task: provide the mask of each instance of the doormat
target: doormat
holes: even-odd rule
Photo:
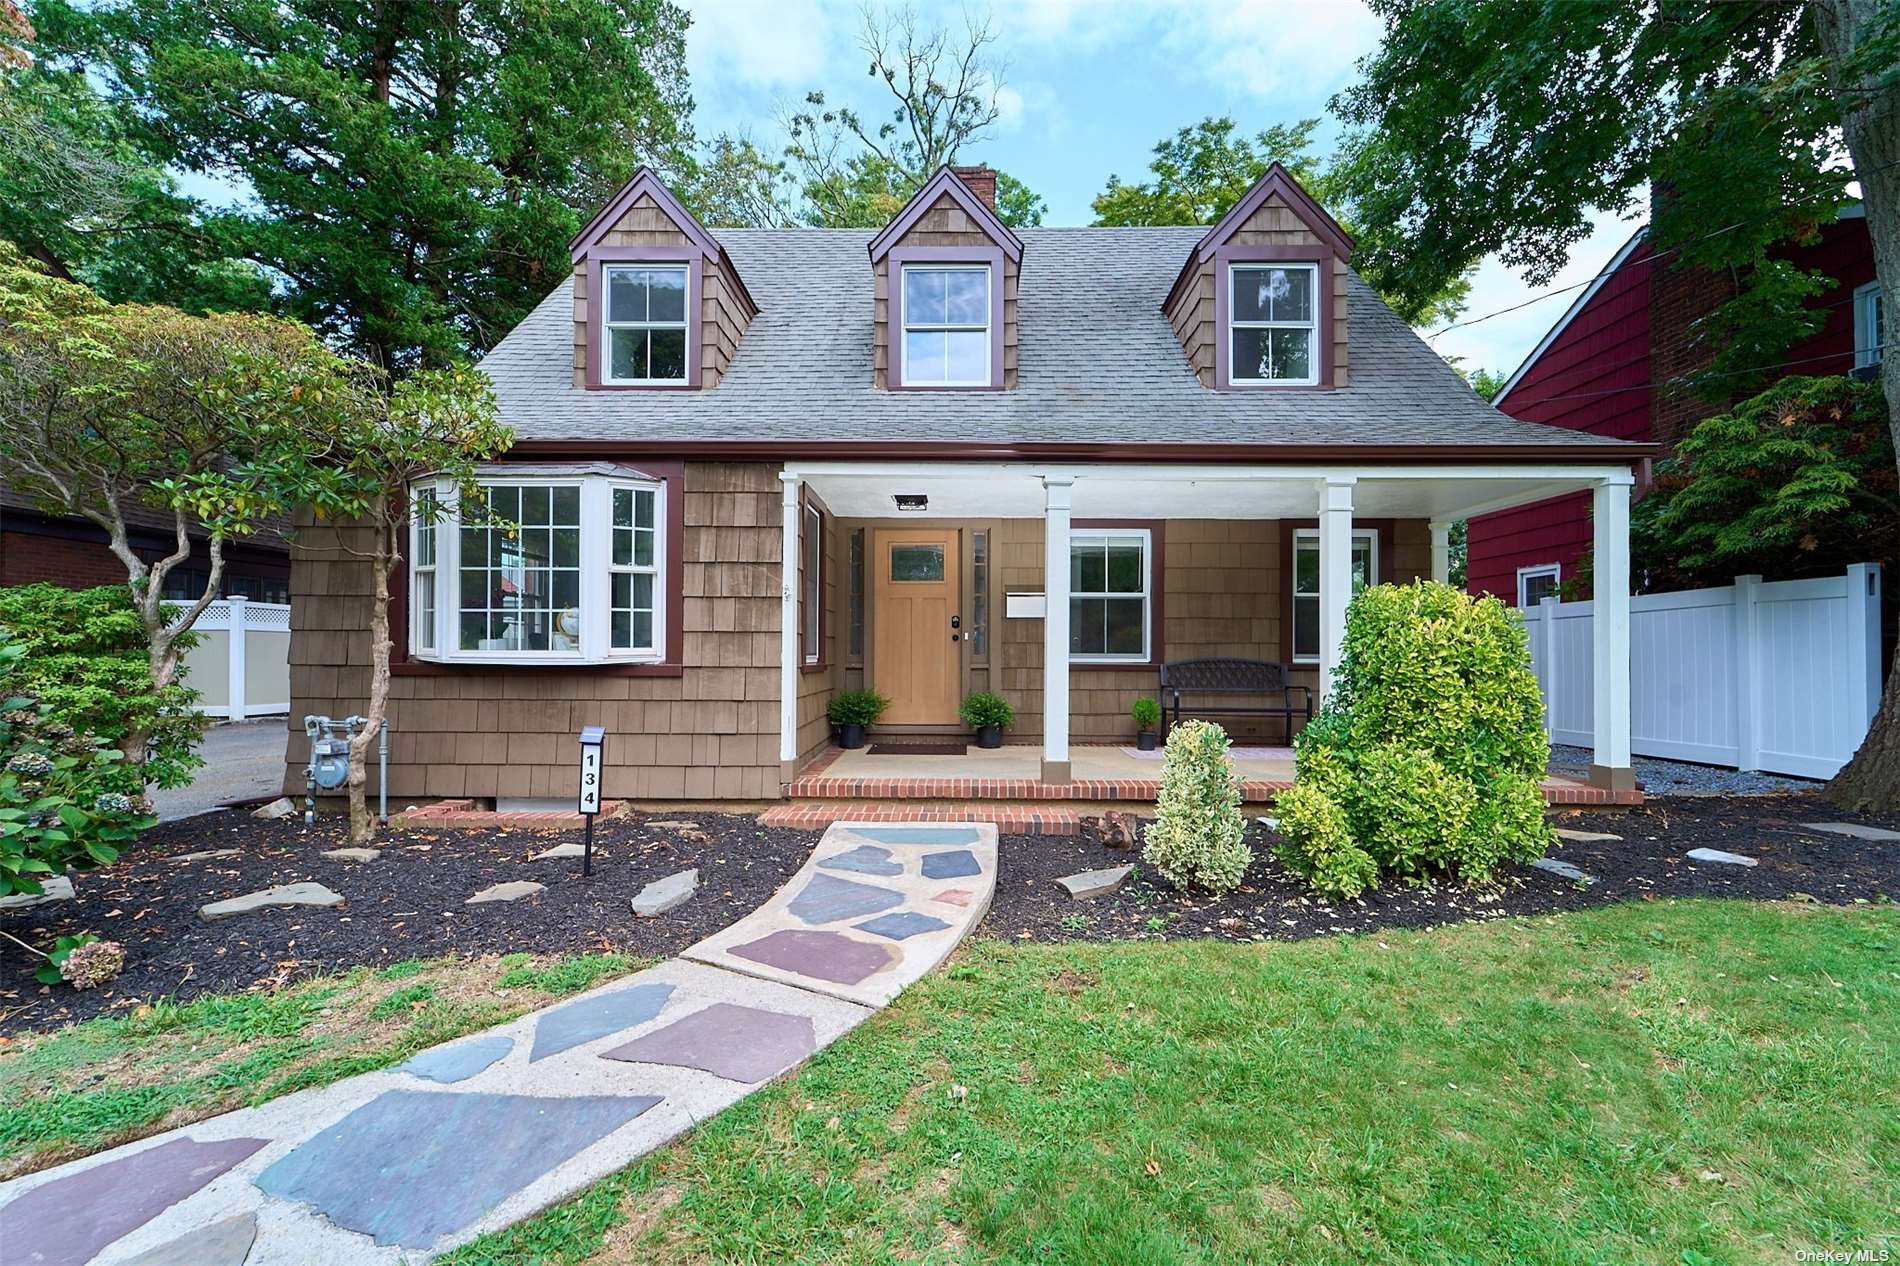
[[[878,742],[871,745],[868,750],[869,755],[964,756],[967,752],[967,744],[962,742],[953,743],[893,742]]]

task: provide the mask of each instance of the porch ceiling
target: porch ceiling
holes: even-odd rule
[[[1021,465],[944,463],[895,466],[791,465],[837,517],[898,518],[896,495],[922,495],[927,508],[902,512],[902,517],[972,519],[1042,517],[1045,508],[1044,475],[1073,476],[1073,514],[1078,518],[1159,518],[1247,519],[1310,518],[1316,515],[1322,479],[1329,474],[1354,474],[1353,509],[1354,517],[1450,520],[1587,489],[1608,473],[1628,477],[1627,467],[1507,467],[1314,469],[1257,467],[1034,467]]]

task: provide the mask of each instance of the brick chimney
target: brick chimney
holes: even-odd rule
[[[988,207],[994,211],[996,204],[996,186],[997,174],[995,170],[986,166],[952,166],[951,171]]]

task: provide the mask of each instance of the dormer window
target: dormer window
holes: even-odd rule
[[[1239,263],[1230,265],[1229,331],[1231,376],[1234,386],[1313,385],[1318,382],[1316,346],[1318,333],[1317,304],[1318,269],[1316,263]]]
[[[992,269],[987,263],[978,265],[917,263],[902,265],[901,303],[903,348],[899,361],[902,385],[909,387],[988,387],[992,385]]]
[[[687,303],[689,270],[685,264],[616,264],[602,266],[607,302],[603,325],[605,373],[602,382],[613,385],[682,385],[687,383],[688,351]]]

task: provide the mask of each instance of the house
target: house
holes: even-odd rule
[[[1169,660],[1226,655],[1291,664],[1294,681],[1324,694],[1355,585],[1447,573],[1447,532],[1454,519],[1573,492],[1593,498],[1600,577],[1626,559],[1629,494],[1647,445],[1509,419],[1484,403],[1351,270],[1353,242],[1285,170],[1275,166],[1217,226],[1011,230],[994,213],[992,171],[945,168],[882,230],[706,230],[650,172],[639,172],[572,242],[573,272],[483,360],[516,443],[483,473],[492,503],[521,533],[418,526],[406,566],[393,686],[390,786],[398,804],[443,797],[525,807],[572,800],[578,728],[606,727],[606,795],[644,801],[797,802],[822,815],[827,798],[874,794],[925,805],[969,795],[1061,802],[1151,797],[1157,765],[1128,778],[1129,709]],[[359,712],[367,687],[367,576],[341,532],[301,531],[294,557],[293,716]],[[1601,620],[1596,782],[1605,797],[1630,790],[1625,624]],[[874,739],[950,742],[947,756],[833,750],[825,710],[836,693],[862,685],[891,700]],[[1017,713],[1004,750],[963,754],[958,701],[979,689],[1002,693]],[[303,743],[293,735],[288,781],[301,786]],[[1272,770],[1247,771],[1253,799]]]
[[[1721,406],[1694,394],[1656,389],[1707,367],[1712,354],[1694,338],[1694,323],[1734,295],[1732,280],[1725,275],[1658,264],[1645,227],[1634,233],[1507,380],[1492,403],[1515,419],[1607,437],[1656,443],[1664,455]],[[1816,241],[1788,248],[1794,263],[1835,279],[1810,305],[1826,314],[1822,329],[1786,352],[1786,374],[1876,373],[1881,360],[1881,298],[1864,210],[1856,204],[1822,229]],[[1556,589],[1592,550],[1588,497],[1572,495],[1472,518],[1467,525],[1467,585],[1473,593],[1494,592],[1517,606],[1531,606]],[[1863,560],[1829,559],[1829,566]]]

